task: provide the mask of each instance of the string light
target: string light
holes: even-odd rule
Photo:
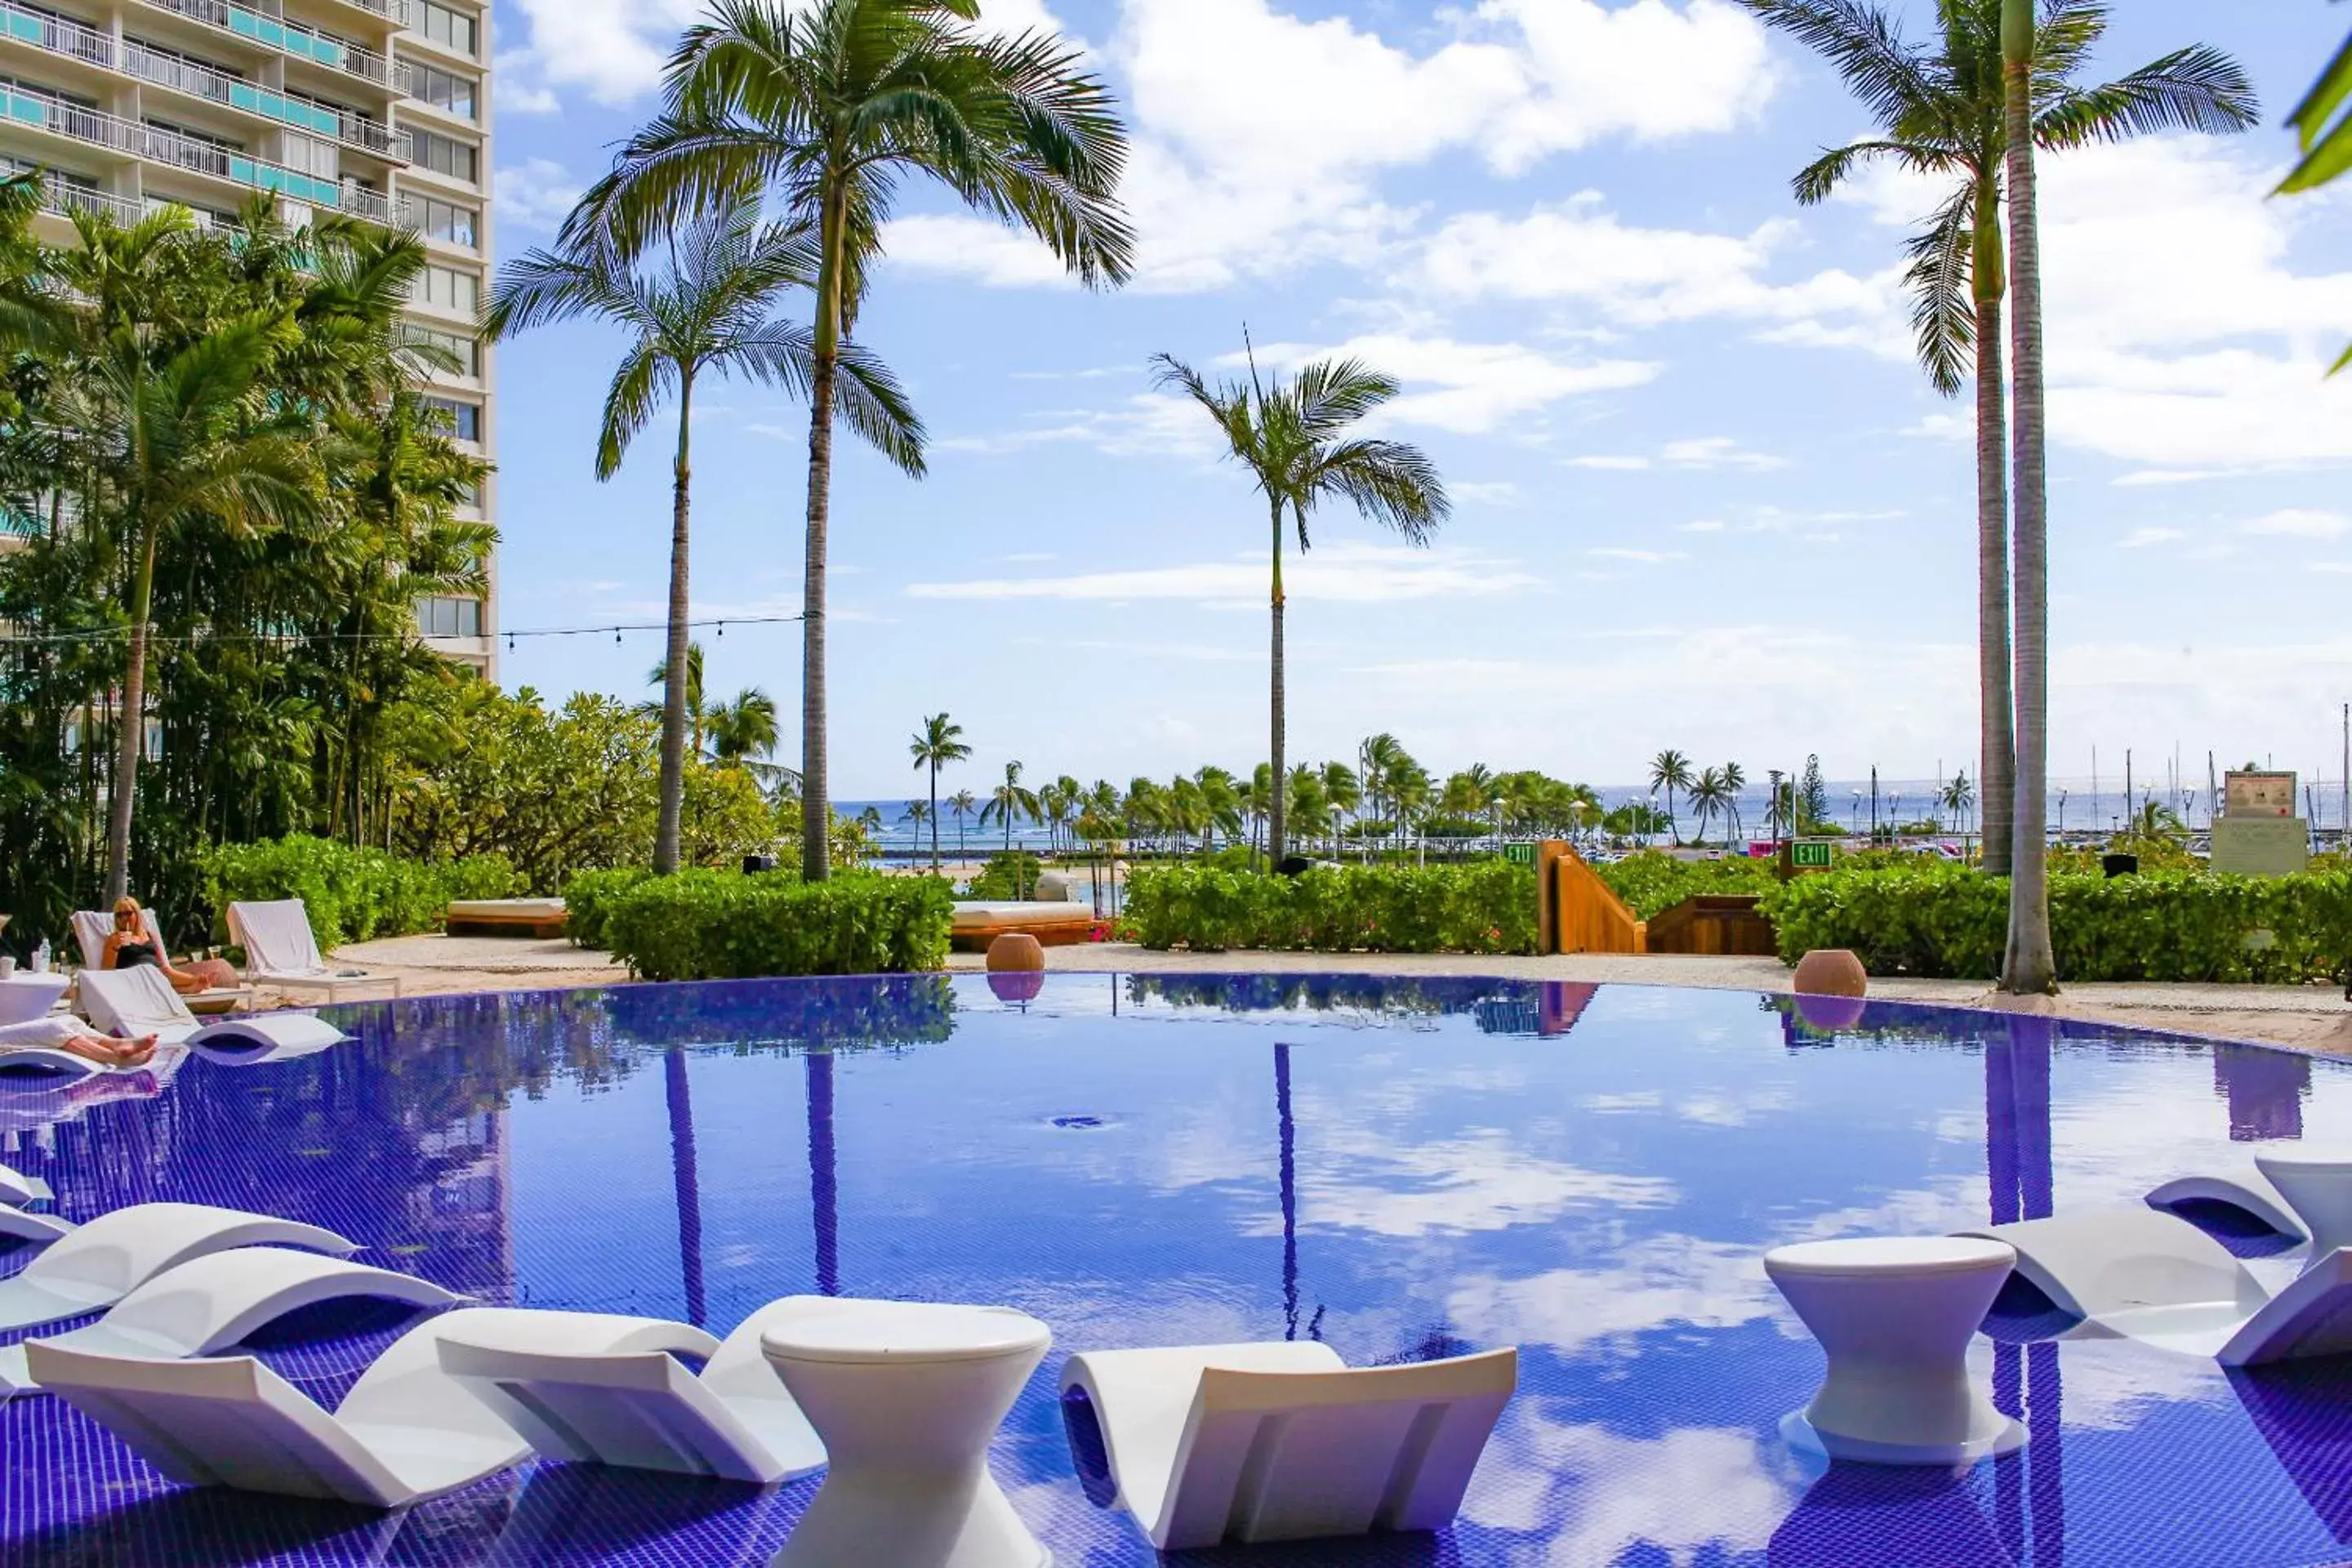
[[[170,636],[151,630],[147,640],[151,647],[242,643],[281,645],[428,640],[417,632],[365,633],[325,632],[304,636],[287,634],[201,632]],[[130,626],[112,626],[69,632],[30,634],[13,631],[0,632],[0,647],[29,647],[97,644],[129,637]],[[510,629],[502,633],[511,651],[520,638],[565,637],[612,633],[617,645],[625,633],[667,631],[667,621],[583,626]],[[729,618],[736,625],[780,625],[799,623],[806,618],[801,615]],[[728,621],[705,619],[688,622],[688,629],[708,626],[724,627]]]

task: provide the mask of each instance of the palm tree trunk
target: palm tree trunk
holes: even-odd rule
[[[2015,383],[2015,638],[2017,754],[2009,938],[2001,987],[2014,995],[2053,993],[2057,989],[2046,879],[2047,647],[2047,566],[2044,378],[2036,177],[2031,121],[2031,76],[2034,52],[2033,0],[2003,0],[2003,31],[2011,279],[2016,296],[2011,330]]]
[[[845,193],[835,184],[827,190],[820,221],[822,254],[814,337],[804,567],[803,711],[803,874],[805,881],[821,881],[829,876],[830,804],[827,775],[825,603],[831,453],[835,380],[841,334],[843,257],[845,242]]]
[[[690,422],[693,379],[691,371],[681,365],[678,435],[674,468],[674,515],[669,584],[664,710],[660,748],[659,815],[653,868],[656,875],[667,876],[678,868],[688,716],[688,668],[690,612],[689,563]]]
[[[2016,763],[2012,668],[2005,389],[2003,382],[2003,296],[2006,287],[1999,216],[1999,193],[1989,173],[1979,187],[1973,268],[1977,388],[1980,721],[1979,798],[1982,804],[1986,872],[2003,878],[2012,867]]]
[[[935,760],[929,766],[929,826],[932,853],[932,869],[935,876],[940,874],[940,837],[938,826],[937,764]]]
[[[107,877],[103,901],[108,908],[128,893],[130,842],[138,767],[144,743],[143,707],[150,616],[157,537],[152,522],[145,522],[133,587],[133,623],[118,727],[118,745],[109,825]]]
[[[1282,576],[1282,512],[1279,500],[1272,504],[1271,677],[1271,784],[1267,850],[1269,868],[1279,868],[1286,851],[1287,776],[1286,770],[1286,673],[1284,640],[1286,600]]]

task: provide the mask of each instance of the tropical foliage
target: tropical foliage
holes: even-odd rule
[[[452,900],[506,898],[520,885],[512,866],[498,854],[430,864],[396,857],[382,850],[303,836],[290,836],[280,840],[215,847],[205,856],[202,868],[207,923],[186,933],[201,943],[226,941],[226,911],[230,901],[303,900],[314,931],[323,945],[437,930]]]
[[[1536,884],[1533,868],[1491,859],[1463,866],[1321,867],[1293,878],[1196,866],[1159,867],[1137,871],[1125,912],[1139,942],[1151,948],[1186,947],[1197,952],[1252,949],[1327,952],[1533,953],[1536,942]]]
[[[945,964],[952,917],[952,898],[944,881],[928,877],[889,878],[852,872],[815,884],[792,875],[692,870],[669,878],[645,878],[606,898],[600,910],[604,938],[616,958],[647,979],[672,981],[806,974],[863,974],[939,969]]]

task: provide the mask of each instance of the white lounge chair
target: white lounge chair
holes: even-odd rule
[[[528,1458],[531,1447],[504,1420],[441,1370],[438,1349],[445,1335],[589,1354],[694,1348],[697,1331],[654,1320],[512,1309],[462,1309],[421,1323],[394,1343],[360,1378],[332,1414],[251,1356],[163,1361],[73,1351],[38,1341],[26,1346],[29,1369],[37,1382],[109,1429],[165,1475],[181,1482],[394,1509],[461,1488]]]
[[[2209,1202],[2234,1208],[2281,1234],[2302,1241],[2307,1234],[2283,1194],[2252,1162],[2225,1171],[2193,1173],[2164,1183],[2147,1192],[2145,1201],[2152,1207],[2169,1210],[2191,1202]]]
[[[68,1230],[20,1272],[0,1283],[0,1330],[26,1329],[106,1310],[165,1271],[193,1259],[237,1247],[276,1245],[343,1257],[357,1250],[357,1244],[321,1227],[241,1211],[180,1203],[150,1203],[118,1209]]]
[[[1435,1531],[1452,1522],[1485,1445],[1517,1384],[1516,1349],[1420,1363],[1349,1370],[1329,1347],[1310,1342],[1089,1352],[1070,1356],[1062,1374],[1064,1410],[1082,1476],[1094,1468],[1088,1492],[1101,1506],[1123,1505],[1163,1552],[1391,1531]]]
[[[82,1000],[94,1026],[120,1037],[134,1038],[152,1034],[169,1044],[196,1047],[229,1045],[247,1049],[275,1047],[289,1054],[304,1054],[337,1044],[349,1037],[314,1015],[293,1010],[244,1016],[206,1023],[194,1016],[161,973],[146,965],[121,970],[81,972]]]
[[[761,1351],[761,1334],[795,1317],[843,1310],[833,1298],[796,1297],[779,1300],[753,1314],[722,1342],[680,1325],[677,1343],[624,1353],[565,1349],[536,1342],[480,1342],[461,1327],[440,1339],[440,1366],[509,1422],[544,1458],[714,1478],[765,1485],[814,1473],[826,1464],[824,1445]],[[708,1361],[698,1377],[679,1363],[679,1352]]]
[[[53,1195],[47,1184],[37,1178],[26,1176],[0,1165],[0,1239],[45,1246],[66,1235],[73,1226],[55,1215],[30,1212],[26,1205],[48,1201]]]
[[[131,1069],[113,1068],[63,1047],[69,1042],[88,1036],[91,1031],[79,1020],[62,1014],[0,1026],[0,1082],[20,1083],[26,1080],[77,1080],[104,1072]]]
[[[39,1178],[25,1175],[5,1165],[0,1165],[0,1204],[20,1207],[36,1203],[50,1201],[55,1195],[47,1184]]]
[[[362,969],[330,967],[320,953],[303,902],[299,900],[230,903],[226,917],[232,939],[247,952],[247,978],[252,985],[299,990],[323,990],[330,1003],[339,1000],[344,992],[388,988],[393,998],[401,994],[398,976],[375,974]]]
[[[2158,1208],[2128,1205],[1958,1232],[2005,1242],[2018,1252],[2016,1269],[2066,1313],[2084,1319],[2094,1333],[2103,1331],[2237,1366],[2352,1352],[2352,1248],[2339,1249],[2312,1262],[2291,1282],[2273,1295],[2226,1248],[2191,1223]]]
[[[69,922],[79,952],[82,972],[105,971],[105,946],[114,929],[113,917],[100,911],[82,910],[72,913]],[[207,1015],[229,1011],[240,1005],[251,1006],[253,995],[250,986],[213,987],[183,997],[191,1011]],[[169,960],[158,919],[152,909],[142,908],[140,913],[143,933],[160,957]]]
[[[34,1342],[79,1352],[152,1359],[180,1359],[215,1354],[289,1313],[333,1300],[379,1299],[423,1309],[451,1308],[465,1298],[415,1277],[315,1254],[260,1247],[242,1247],[194,1258],[159,1274],[121,1299],[96,1322],[79,1330]],[[28,1368],[26,1344],[0,1347],[0,1397],[40,1391]]]

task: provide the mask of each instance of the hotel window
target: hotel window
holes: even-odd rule
[[[430,264],[420,271],[411,289],[414,301],[471,317],[478,311],[479,279],[473,273]]]
[[[425,401],[427,406],[440,414],[446,422],[448,433],[456,439],[471,442],[480,441],[481,408],[477,405],[452,399],[427,397]]]
[[[478,56],[478,21],[472,16],[425,0],[418,28],[428,40],[457,53],[471,57]]]
[[[482,635],[482,605],[477,598],[431,597],[418,601],[417,616],[421,635],[429,637],[478,637]]]
[[[459,374],[470,376],[478,374],[478,343],[471,338],[410,324],[404,333],[405,342],[440,350],[457,363]],[[427,367],[428,374],[447,374],[447,366],[435,363]]]
[[[469,183],[479,183],[479,149],[472,143],[421,130],[412,129],[412,162],[433,172]]]
[[[415,202],[422,231],[427,237],[469,248],[477,247],[478,214],[476,209],[425,195]]]
[[[340,180],[340,150],[331,142],[289,132],[283,137],[284,149],[283,161],[286,166],[299,173],[331,182]]]
[[[473,79],[460,76],[419,63],[415,69],[413,95],[425,103],[463,119],[471,120],[477,118],[476,99],[477,86]]]

